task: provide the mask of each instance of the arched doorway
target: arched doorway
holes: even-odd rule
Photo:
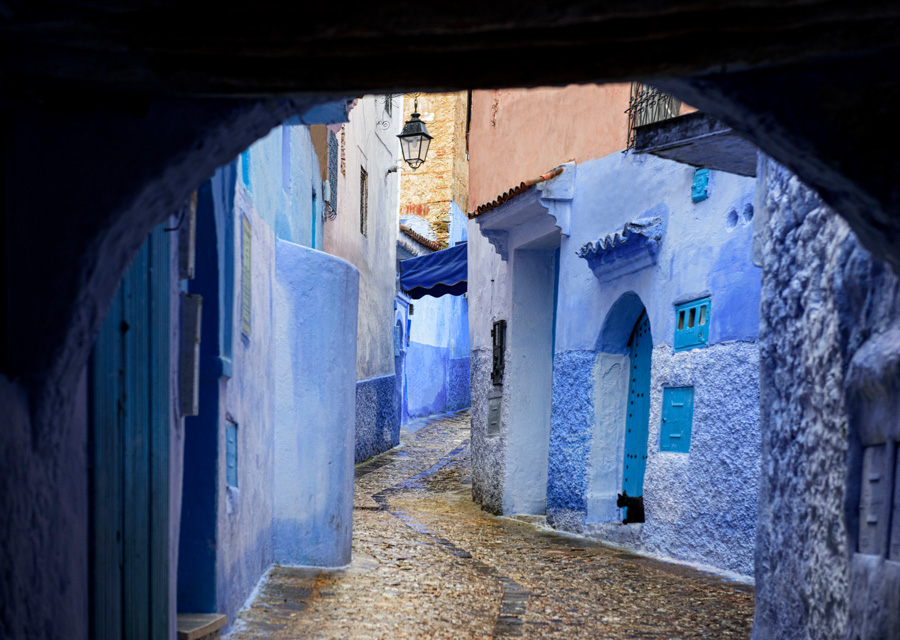
[[[649,318],[644,310],[635,324],[628,342],[629,374],[622,486],[623,492],[632,497],[639,497],[643,495],[643,485],[648,445],[650,402],[650,376],[652,348]]]
[[[618,504],[618,494],[624,491],[630,496],[642,496],[648,446],[652,341],[649,317],[641,299],[633,290],[622,294],[611,306],[605,317],[596,345],[594,372],[595,386],[593,390],[594,422],[589,458],[587,464],[588,473],[585,501],[587,523],[621,522],[624,515]]]

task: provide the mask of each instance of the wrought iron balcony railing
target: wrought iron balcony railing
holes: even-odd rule
[[[633,82],[631,88],[631,94],[627,111],[628,117],[628,138],[627,149],[633,149],[635,144],[635,131],[637,127],[673,118],[679,115],[682,102],[674,97],[664,93],[649,85]]]

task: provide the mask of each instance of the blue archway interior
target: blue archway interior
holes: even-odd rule
[[[609,353],[627,355],[629,351],[628,343],[637,321],[646,308],[637,294],[629,291],[621,295],[609,310],[603,324],[597,343],[597,351],[604,353]]]

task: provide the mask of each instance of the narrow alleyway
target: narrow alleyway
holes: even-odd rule
[[[481,511],[471,500],[468,473],[469,412],[463,412],[431,421],[403,437],[403,445],[356,468],[353,564],[347,569],[332,571],[275,567],[250,608],[241,614],[230,637],[234,640],[313,638],[497,638],[517,636],[532,638],[601,638],[610,640],[630,638],[749,638],[754,604],[753,588],[676,565],[654,561],[588,542],[544,532],[523,521],[495,518]]]

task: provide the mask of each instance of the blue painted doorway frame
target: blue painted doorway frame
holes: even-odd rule
[[[169,450],[170,411],[169,314],[169,238],[160,225],[152,233],[125,274],[98,335],[89,363],[90,453],[90,637],[100,640],[167,640],[169,636]]]
[[[650,395],[650,376],[652,349],[652,342],[649,319],[645,310],[637,321],[629,340],[629,381],[627,402],[625,444],[623,471],[623,490],[630,496],[637,497],[643,495],[643,484],[648,450]]]

